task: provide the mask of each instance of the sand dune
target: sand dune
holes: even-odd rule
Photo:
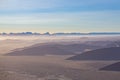
[[[100,70],[113,71],[120,71],[120,62],[118,62],[113,64],[112,64],[100,69]]]
[[[45,55],[71,55],[76,54],[82,52],[86,50],[90,50],[98,48],[101,48],[101,46],[97,46],[84,44],[67,44],[53,43],[40,43],[42,44],[37,44],[29,47],[18,49],[15,50],[7,54],[4,55],[15,56],[21,56],[30,55],[28,56],[32,55],[30,56]]]
[[[9,53],[5,55],[16,56],[20,56],[24,55],[25,57],[25,55],[34,56],[39,55],[43,55],[56,54],[56,55],[59,54],[60,55],[65,54],[63,55],[68,54],[74,54],[72,52],[65,50],[61,48],[60,47],[60,46],[55,45],[57,44],[49,44],[51,45],[44,44],[46,45],[36,46],[30,47],[16,51],[14,51],[10,53]]]
[[[74,56],[67,59],[69,60],[120,60],[120,47],[113,47],[111,48],[98,49],[96,50],[90,51]]]

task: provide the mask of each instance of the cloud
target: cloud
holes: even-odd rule
[[[33,31],[44,32],[48,31],[53,32],[89,32],[96,31],[94,32],[101,31],[119,31],[120,29],[119,24],[120,26],[120,11],[94,11],[90,12],[90,11],[88,12],[79,12],[67,13],[69,12],[63,13],[39,13],[23,14],[19,14],[13,15],[15,14],[9,15],[0,15],[0,31],[7,31],[11,32],[12,31]]]
[[[88,26],[86,27],[93,26],[101,26],[105,27],[107,24],[107,26],[110,25],[108,26],[120,25],[119,20],[120,22],[120,11],[98,11],[94,12],[94,11],[92,12],[79,12],[67,13],[69,12],[63,13],[38,13],[24,14],[8,15],[0,15],[0,24],[14,24],[12,25],[17,24],[32,24],[36,25],[37,24],[42,25],[46,25],[46,24],[50,26],[54,25],[58,26],[58,25],[77,26],[75,25],[80,26]]]

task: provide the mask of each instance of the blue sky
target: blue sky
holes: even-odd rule
[[[48,31],[52,33],[55,32],[120,32],[120,1],[118,0],[0,0],[0,32],[21,32],[25,31],[40,32],[46,32]]]

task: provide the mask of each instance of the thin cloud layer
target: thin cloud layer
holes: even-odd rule
[[[20,14],[8,16],[0,16],[1,17],[0,20],[0,28],[2,28],[6,26],[12,28],[20,26],[24,29],[25,28],[33,27],[35,29],[40,29],[38,28],[42,29],[40,31],[45,28],[46,30],[46,27],[49,31],[49,29],[53,29],[54,32],[57,29],[64,28],[64,30],[72,30],[76,31],[75,30],[79,31],[86,30],[86,31],[90,30],[94,30],[94,31],[99,29],[100,31],[100,28],[105,30],[109,29],[110,30],[114,30],[114,32],[117,28],[119,31],[119,27],[120,23],[119,24],[120,18],[120,14],[116,14],[119,13],[120,13],[120,12],[116,11],[113,12],[109,11],[106,11],[102,12],[84,12],[68,13],[43,13],[31,14],[27,15],[29,14],[18,15]],[[119,19],[118,17],[119,15]]]

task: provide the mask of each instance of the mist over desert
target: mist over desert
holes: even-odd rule
[[[78,61],[71,60],[67,60],[68,58],[82,54],[82,53],[98,49],[101,49],[114,47],[118,48],[119,46],[120,41],[120,37],[119,35],[115,36],[108,36],[102,35],[104,36],[0,36],[0,45],[1,43],[0,50],[0,79],[3,80],[119,80],[120,78],[120,72],[118,71],[99,70],[109,65],[119,62],[120,60],[81,60],[76,60]],[[30,53],[26,53],[29,52],[30,50]],[[38,52],[37,53],[37,54],[34,53]]]
[[[0,80],[120,80],[120,0],[0,0]]]

